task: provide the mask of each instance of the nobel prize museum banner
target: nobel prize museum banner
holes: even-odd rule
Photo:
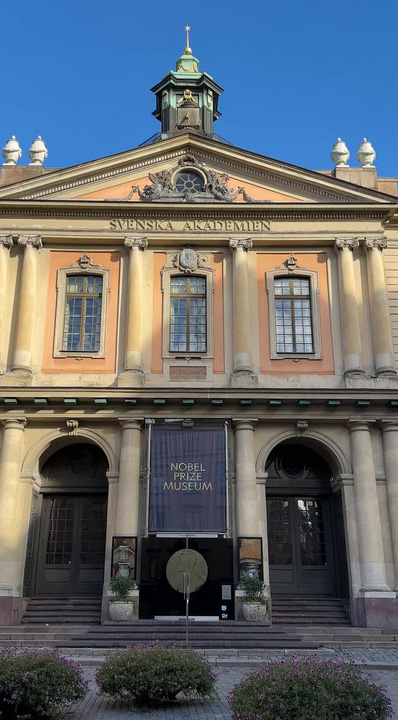
[[[149,515],[149,532],[225,533],[226,529],[226,448],[224,428],[167,428],[154,426],[152,430],[151,449],[151,469]]]

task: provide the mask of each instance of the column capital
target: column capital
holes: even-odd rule
[[[18,245],[24,248],[29,247],[39,250],[43,247],[41,236],[18,236]]]
[[[375,238],[365,238],[364,247],[365,251],[379,250],[381,251],[387,247],[387,237],[382,236]]]
[[[12,418],[1,421],[3,425],[5,430],[10,429],[17,429],[22,431],[24,430],[27,423],[27,420],[24,418]]]
[[[12,236],[13,235],[10,234],[6,235],[0,235],[0,246],[2,246],[8,249],[9,249],[14,245],[13,241]]]
[[[238,238],[229,238],[229,246],[231,250],[236,250],[247,251],[251,249],[253,245],[253,242],[251,238],[244,238],[246,239]]]
[[[349,432],[364,431],[370,431],[370,422],[357,418],[349,418],[346,423],[346,427],[348,428]]]
[[[356,238],[336,238],[334,248],[336,252],[345,250],[349,250],[353,251],[355,249],[359,247],[359,240]]]
[[[258,418],[238,418],[234,417],[236,418],[232,418],[232,422],[235,429],[236,430],[240,430],[244,429],[249,430],[254,430],[254,427],[258,421]]]
[[[387,432],[398,432],[398,419],[381,419],[377,422],[383,434]]]
[[[118,418],[118,421],[122,428],[122,430],[127,429],[141,430],[144,422],[144,418]]]
[[[124,246],[130,250],[134,250],[136,249],[144,251],[148,246],[148,242],[146,237],[138,236],[140,237],[131,236],[127,236],[124,241]]]

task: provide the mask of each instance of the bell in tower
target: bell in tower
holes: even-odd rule
[[[213,137],[214,133],[213,124],[220,115],[217,108],[219,96],[223,91],[208,74],[199,71],[199,60],[193,56],[189,43],[189,33],[190,27],[186,26],[186,45],[183,55],[177,59],[175,71],[170,71],[152,90],[156,96],[156,109],[153,114],[161,123],[161,129],[162,137],[166,138],[184,132],[194,132]]]

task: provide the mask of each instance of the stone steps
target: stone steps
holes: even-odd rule
[[[332,625],[345,626],[350,626],[350,621],[346,611],[344,601],[338,598],[283,596],[277,596],[272,598],[272,621],[273,625],[291,626],[304,625],[321,625],[328,626]]]
[[[228,648],[232,649],[257,648],[262,650],[267,649],[298,648],[316,649],[319,643],[311,640],[302,640],[298,634],[293,634],[282,628],[276,629],[261,623],[248,623],[239,621],[207,622],[194,621],[189,624],[189,643],[191,647],[206,649],[217,649]],[[82,648],[88,645],[95,648],[122,647],[139,643],[149,643],[157,641],[161,643],[185,646],[186,642],[186,630],[185,623],[181,621],[162,622],[154,621],[138,621],[130,623],[116,623],[108,622],[97,628],[90,627],[84,636],[74,635],[68,644],[69,648]]]
[[[101,615],[101,598],[91,597],[43,597],[32,598],[29,602],[21,622],[24,624],[48,624],[61,623],[67,625],[75,624],[88,625],[92,624],[96,625],[100,623]]]

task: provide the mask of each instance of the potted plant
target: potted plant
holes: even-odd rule
[[[268,607],[268,602],[265,596],[265,583],[260,579],[246,574],[242,576],[240,583],[244,594],[242,598],[242,609],[245,620],[253,622],[257,622],[264,621],[267,615]]]
[[[111,578],[109,585],[115,597],[110,600],[109,609],[111,619],[117,621],[127,621],[132,618],[134,609],[134,600],[130,593],[136,586],[135,581],[129,577],[120,576],[118,577]]]

